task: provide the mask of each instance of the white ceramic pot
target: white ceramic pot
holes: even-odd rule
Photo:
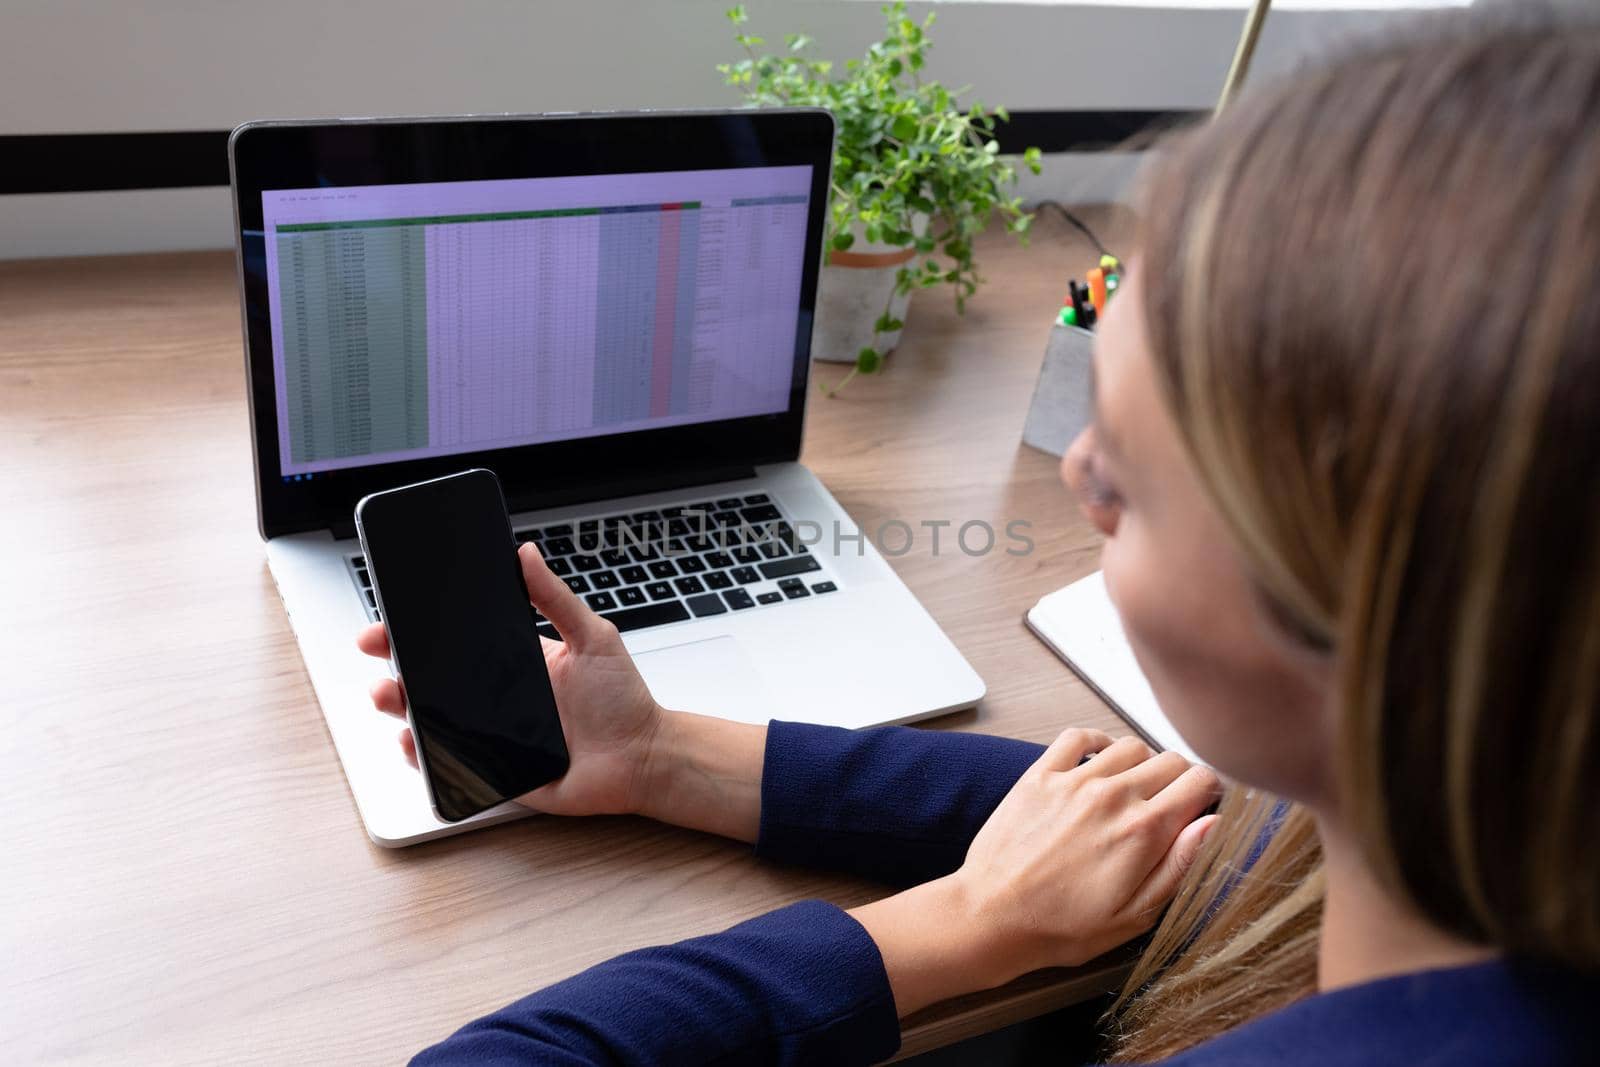
[[[887,307],[892,317],[905,322],[911,293],[893,294],[898,270],[916,256],[916,250],[866,242],[857,228],[855,244],[846,252],[831,251],[820,276],[816,322],[812,346],[813,359],[830,362],[854,363],[861,348],[872,346],[884,355],[896,348],[902,331],[879,335],[874,341],[874,326]],[[913,230],[920,235],[926,230],[926,217],[917,219]]]

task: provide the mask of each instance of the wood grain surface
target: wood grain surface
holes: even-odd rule
[[[477,1015],[621,951],[712,931],[806,896],[853,906],[885,892],[878,885],[755,862],[746,847],[637,819],[533,819],[393,852],[367,842],[269,574],[256,528],[233,255],[207,253],[0,263],[0,785],[5,829],[0,858],[0,1060],[9,1063],[394,1063]],[[1099,541],[1059,485],[1056,460],[1018,445],[1048,331],[1069,274],[1093,263],[1087,245],[1056,220],[1042,217],[1027,249],[990,234],[978,254],[990,282],[959,319],[942,292],[920,294],[888,371],[811,402],[804,459],[867,530],[889,519],[952,521],[937,556],[925,536],[892,563],[990,686],[983,705],[929,725],[1046,741],[1069,724],[1129,732],[1020,622],[1035,599],[1093,569]],[[1109,963],[1042,975],[926,1011],[906,1025],[906,1055],[1073,1002],[1108,988],[1119,968]],[[1030,522],[1031,554],[966,556],[949,535],[964,521]],[[1094,215],[1112,235],[1127,220]]]

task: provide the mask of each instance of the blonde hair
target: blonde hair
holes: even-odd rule
[[[1243,98],[1213,123],[1165,142],[1143,186],[1138,268],[1156,376],[1189,455],[1250,568],[1258,593],[1289,635],[1333,663],[1339,735],[1335,764],[1342,809],[1379,878],[1443,931],[1508,953],[1588,969],[1600,967],[1600,389],[1600,26],[1487,23],[1458,17]],[[1313,992],[1322,896],[1321,848],[1308,813],[1237,787],[1117,1006],[1119,1060],[1166,1056]]]

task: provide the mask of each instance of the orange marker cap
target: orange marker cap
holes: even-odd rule
[[[1087,277],[1090,293],[1090,297],[1097,313],[1103,312],[1106,303],[1107,289],[1104,270],[1097,267],[1088,272]]]

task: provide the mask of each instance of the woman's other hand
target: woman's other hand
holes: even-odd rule
[[[996,986],[1040,967],[1079,965],[1151,928],[1174,893],[1215,817],[1203,814],[1218,796],[1219,781],[1209,769],[1194,765],[1175,753],[1154,754],[1143,742],[1130,738],[1114,741],[1100,732],[1074,729],[1063,733],[1013,787],[975,838],[960,869],[953,874],[852,911],[879,946],[901,1016],[941,999]]]
[[[1214,773],[1174,752],[1155,753],[1142,741],[1129,737],[1105,745],[1105,735],[1081,730],[1063,732],[1013,788],[975,838],[961,869],[954,875],[973,913],[998,945],[1009,946],[1010,970],[1018,974],[1046,966],[1081,964],[1150,929],[1175,892],[1215,817],[1202,814],[1217,798],[1220,785]]]

